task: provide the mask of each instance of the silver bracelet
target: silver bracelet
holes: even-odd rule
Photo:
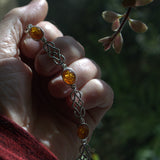
[[[82,99],[82,95],[80,91],[77,88],[75,83],[76,81],[76,75],[73,69],[68,67],[67,66],[65,63],[65,58],[63,54],[62,56],[60,49],[55,47],[55,43],[47,40],[44,35],[44,31],[39,27],[38,26],[34,26],[31,24],[29,24],[26,29],[24,33],[28,33],[33,40],[40,41],[43,43],[43,48],[47,55],[52,59],[54,63],[61,66],[63,70],[62,73],[62,78],[66,85],[69,85],[72,89],[70,96],[75,117],[78,119],[79,119],[79,125],[77,129],[77,135],[81,141],[81,145],[79,149],[79,152],[80,154],[77,160],[91,160],[91,155],[90,148],[88,143],[89,127],[84,118],[86,113],[86,111],[84,107],[84,103]]]

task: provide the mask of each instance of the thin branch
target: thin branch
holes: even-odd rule
[[[114,39],[122,30],[127,21],[131,11],[132,7],[129,7],[125,15],[119,28],[113,35],[112,38],[112,42]]]

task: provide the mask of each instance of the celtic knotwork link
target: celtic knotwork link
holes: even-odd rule
[[[47,41],[48,42],[44,43],[43,47],[46,52],[50,58],[52,58],[55,64],[62,65],[63,65],[65,61],[65,57],[61,54],[60,53],[60,49],[55,47],[55,44],[53,42]]]
[[[74,112],[75,116],[79,118],[86,116],[85,115],[85,108],[83,107],[79,109],[77,108],[73,108],[75,109]]]
[[[84,105],[84,103],[81,97],[82,97],[81,92],[80,91],[75,89],[75,90],[72,91],[71,96],[71,100],[73,101],[72,106],[74,109],[74,113],[76,117],[80,118],[85,116],[85,109],[83,105]]]
[[[92,160],[91,156],[90,149],[89,145],[87,143],[83,143],[80,147],[80,155],[78,159],[76,160]]]

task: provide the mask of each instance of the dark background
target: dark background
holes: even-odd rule
[[[112,49],[107,52],[104,52],[102,45],[96,41],[101,38],[112,34],[111,25],[106,23],[101,16],[102,11],[107,10],[112,10],[123,14],[126,10],[121,5],[121,1],[117,0],[48,0],[49,6],[49,12],[47,18],[47,20],[57,25],[62,32],[66,35],[70,35],[76,38],[86,48],[86,56],[96,61],[100,66],[102,70],[102,79],[108,82],[113,88],[115,95],[114,103],[112,108],[105,116],[93,135],[91,146],[95,149],[101,160],[160,160],[160,89],[160,70],[160,24],[159,20],[160,12],[160,1],[156,0],[151,4],[146,6],[133,9],[131,17],[135,19],[141,20],[148,25],[149,29],[145,34],[139,34],[135,33],[126,25],[122,33],[124,38],[124,45],[121,54],[117,55]],[[19,0],[17,5],[21,6],[28,3],[28,0]]]

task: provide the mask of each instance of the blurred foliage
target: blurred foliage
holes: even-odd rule
[[[145,34],[137,34],[131,31],[127,24],[123,31],[124,46],[120,55],[116,55],[113,50],[106,52],[103,51],[103,47],[97,42],[99,38],[112,34],[109,24],[105,23],[101,16],[102,11],[107,10],[112,10],[120,13],[125,11],[121,4],[121,1],[117,0],[83,0],[79,1],[75,0],[48,0],[49,6],[49,12],[47,20],[57,25],[65,35],[70,35],[82,43],[86,50],[86,56],[96,61],[100,66],[102,70],[102,76],[103,80],[108,82],[113,88],[115,95],[114,103],[112,109],[107,113],[102,121],[97,128],[92,139],[91,144],[99,155],[101,160],[160,160],[160,98],[160,85],[159,81],[160,77],[160,73],[159,69],[160,65],[160,24],[159,20],[160,10],[159,11],[160,1],[156,0],[151,4],[147,6],[138,8],[132,11],[131,18],[137,18],[144,21],[148,25],[149,29]],[[19,6],[29,2],[26,0],[19,0]]]

